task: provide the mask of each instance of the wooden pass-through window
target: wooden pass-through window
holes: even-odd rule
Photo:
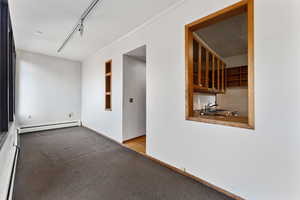
[[[253,0],[244,0],[191,23],[185,26],[185,42],[186,64],[186,119],[188,120],[245,128],[254,129],[254,35]]]

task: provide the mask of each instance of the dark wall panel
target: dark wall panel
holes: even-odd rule
[[[8,130],[8,6],[4,3],[0,3],[0,132],[4,132]]]

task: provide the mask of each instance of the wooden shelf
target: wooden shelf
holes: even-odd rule
[[[234,78],[229,79],[228,77],[227,82],[239,81],[242,80],[238,77],[239,78],[236,78],[232,79]]]
[[[227,68],[226,79],[227,87],[236,87],[247,86],[248,84],[248,66],[237,66],[239,67]]]
[[[192,117],[188,117],[187,120],[195,121],[200,122],[215,124],[228,126],[240,128],[250,129],[254,129],[253,127],[249,125],[249,119],[246,118],[242,119],[237,119],[230,117],[232,118],[227,118],[204,116],[198,117],[200,116],[190,116]]]
[[[111,97],[112,81],[112,61],[110,60],[105,63],[105,110],[108,111],[112,111],[111,104],[112,106]]]

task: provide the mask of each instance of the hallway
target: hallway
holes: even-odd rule
[[[141,136],[136,138],[123,142],[125,146],[137,152],[144,154],[146,154],[146,136]]]
[[[112,199],[115,200],[161,200],[200,200],[224,200],[229,198],[189,178],[183,176],[163,167],[139,154],[87,129],[80,127],[76,127],[21,135],[21,150],[17,170],[15,187],[15,200],[22,200],[100,200]]]

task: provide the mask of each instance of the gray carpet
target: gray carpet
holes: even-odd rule
[[[15,190],[15,200],[223,200],[232,199],[191,179],[176,173],[136,153],[85,128],[78,127],[27,134],[21,135],[21,151],[16,175]]]

